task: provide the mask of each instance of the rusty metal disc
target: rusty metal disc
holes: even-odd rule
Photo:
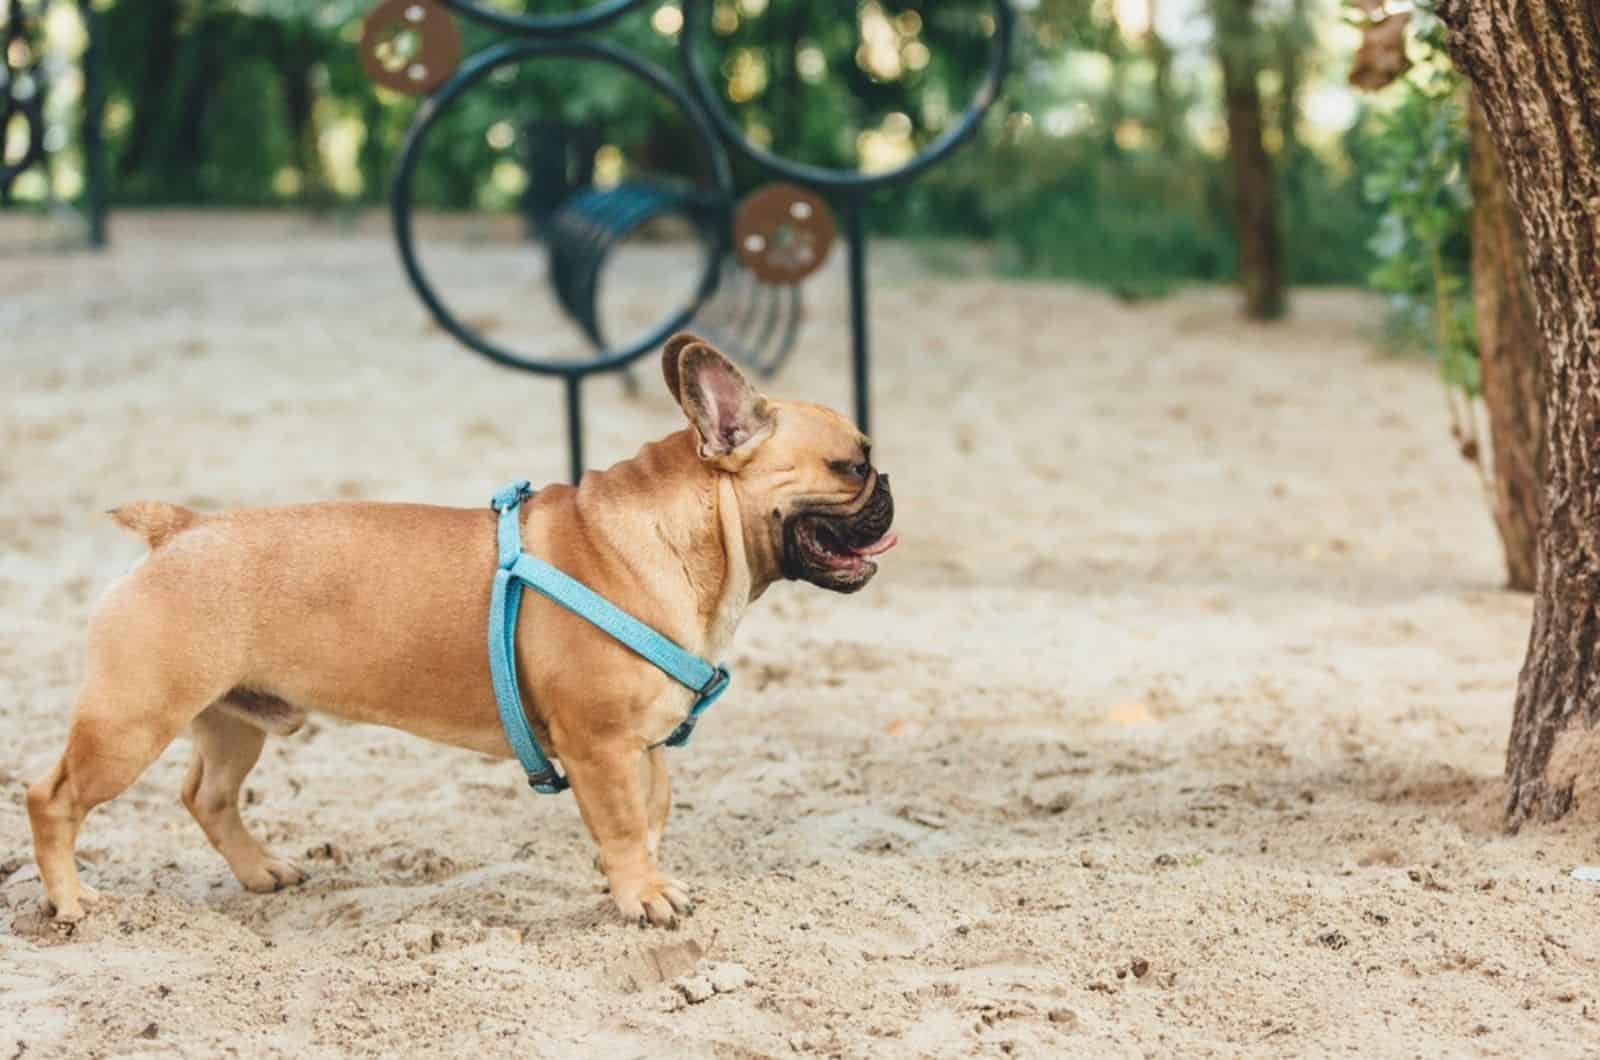
[[[796,285],[824,265],[834,241],[836,228],[831,212],[821,198],[809,190],[793,183],[775,182],[756,189],[739,205],[733,227],[735,252],[740,264],[765,283],[782,286]]]
[[[431,92],[445,82],[456,69],[461,53],[460,35],[449,12],[433,0],[383,0],[369,15],[364,24],[359,49],[361,62],[369,77],[377,84],[396,92],[411,95],[423,95]],[[403,49],[401,43],[408,33],[415,42],[415,49]]]

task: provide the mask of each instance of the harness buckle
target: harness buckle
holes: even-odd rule
[[[730,674],[726,667],[718,664],[704,686],[699,690],[695,707],[701,709],[708,705],[724,691],[731,678]]]
[[[552,766],[540,772],[528,774],[529,785],[536,792],[542,794],[558,794],[568,788],[568,781]]]
[[[700,689],[687,717],[663,742],[666,746],[674,748],[684,746],[692,736],[700,716],[726,689],[732,677],[725,666],[718,665],[706,682]]]
[[[519,505],[533,495],[534,491],[529,480],[518,480],[503,487],[494,494],[489,505],[494,512],[500,513],[509,508]]]

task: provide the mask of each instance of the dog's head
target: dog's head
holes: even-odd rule
[[[895,511],[887,477],[872,466],[869,440],[848,419],[821,405],[768,398],[757,392],[729,359],[697,336],[679,333],[667,342],[662,355],[666,385],[687,416],[695,434],[700,460],[731,476],[748,542],[755,546],[753,560],[771,569],[755,572],[766,579],[789,578],[847,594],[863,587],[877,571],[876,557],[891,548],[897,539],[889,533]]]

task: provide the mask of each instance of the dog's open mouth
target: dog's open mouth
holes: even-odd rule
[[[849,572],[858,572],[875,565],[869,557],[880,555],[893,547],[897,540],[895,535],[887,534],[864,546],[854,546],[845,541],[834,527],[819,521],[809,520],[797,523],[795,532],[803,550],[818,566]]]
[[[879,476],[872,496],[859,512],[849,515],[799,513],[789,518],[784,527],[785,574],[840,592],[853,592],[866,584],[878,570],[875,558],[895,546],[898,537],[888,531],[893,518],[893,501],[888,489],[887,476]]]

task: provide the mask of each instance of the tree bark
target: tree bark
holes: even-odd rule
[[[1263,141],[1263,116],[1257,79],[1260,68],[1259,35],[1252,13],[1254,0],[1215,0],[1218,57],[1222,72],[1237,234],[1239,270],[1244,288],[1246,316],[1261,320],[1274,319],[1284,314],[1285,301],[1273,165]]]
[[[1495,520],[1502,542],[1510,589],[1529,593],[1535,589],[1537,536],[1544,453],[1543,381],[1546,344],[1537,324],[1531,287],[1525,264],[1526,249],[1521,224],[1509,200],[1503,171],[1480,106],[1474,101],[1470,111],[1470,180],[1473,197],[1472,226],[1472,281],[1482,387],[1492,445]]]
[[[1527,237],[1527,271],[1548,356],[1545,381],[1546,469],[1533,626],[1517,692],[1507,757],[1506,820],[1513,830],[1527,820],[1558,818],[1573,805],[1573,777],[1547,775],[1558,735],[1573,726],[1594,727],[1600,720],[1600,409],[1600,17],[1593,0],[1440,0],[1437,12],[1450,30],[1449,47],[1457,66],[1471,81],[1505,170],[1506,186]]]

